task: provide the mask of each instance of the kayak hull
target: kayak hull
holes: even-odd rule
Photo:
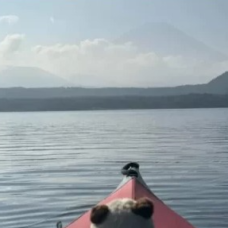
[[[138,168],[134,167],[129,167],[130,173],[129,171],[129,175],[125,175],[122,181],[116,190],[110,194],[110,195],[98,204],[105,204],[115,199],[120,198],[127,198],[138,199],[142,197],[147,197],[153,202],[154,206],[153,223],[154,221],[155,228],[196,228],[171,209],[160,200],[148,187],[141,176]],[[90,210],[67,226],[66,228],[90,228]]]

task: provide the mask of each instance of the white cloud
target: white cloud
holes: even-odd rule
[[[11,35],[7,35],[0,43],[0,58],[1,64],[3,64],[9,61],[14,54],[18,52],[24,39],[24,35],[22,34],[15,34]]]
[[[50,46],[37,46],[33,48],[34,55],[39,59],[38,62],[45,68],[57,74],[66,76],[69,75],[95,75],[97,80],[105,82],[110,85],[133,86],[142,85],[140,86],[167,85],[172,85],[182,83],[186,80],[185,75],[189,76],[190,68],[192,65],[199,68],[193,59],[191,62],[187,61],[181,56],[168,56],[164,57],[152,52],[142,52],[135,46],[131,43],[127,43],[120,45],[115,44],[105,39],[97,39],[93,40],[85,40],[77,44],[70,45],[64,44],[58,44]],[[78,80],[77,76],[75,76],[75,80]]]
[[[75,84],[103,86],[167,86],[191,83],[201,83],[206,81],[225,71],[228,64],[226,62],[220,63],[209,63],[202,60],[201,62],[195,59],[187,60],[182,56],[160,56],[153,52],[143,52],[136,46],[131,43],[116,44],[108,40],[104,39],[85,40],[75,44],[58,44],[45,46],[39,45],[32,47],[32,49],[22,50],[20,49],[24,36],[19,34],[8,36],[0,43],[0,56],[4,62],[6,60],[12,64],[27,66],[34,66],[39,67],[61,76],[74,80]]]
[[[15,15],[3,15],[5,16],[0,16],[0,23],[4,23],[13,24],[17,23],[19,21],[19,17]]]

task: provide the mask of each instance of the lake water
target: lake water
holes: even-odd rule
[[[198,228],[228,228],[228,109],[193,109],[191,110],[163,110],[64,112],[8,113],[0,113],[0,225],[5,228],[50,227],[55,227],[55,222],[62,219],[64,226],[70,222],[106,196],[118,185],[121,180],[120,170],[127,161],[136,161],[140,163],[142,175],[152,190],[167,204]]]

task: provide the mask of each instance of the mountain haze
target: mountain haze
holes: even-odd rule
[[[66,81],[66,80],[46,71],[39,68],[33,67],[17,67],[13,66],[3,69],[0,73],[0,88],[15,87],[26,87],[31,88],[38,87],[36,88],[43,87],[59,87],[68,86],[71,84],[70,83]]]
[[[118,43],[131,42],[142,50],[147,52],[150,51],[162,56],[167,56],[172,55],[177,56],[181,56],[192,59],[192,58],[196,59],[216,61],[220,61],[228,59],[228,58],[225,54],[213,49],[202,42],[190,36],[182,31],[167,23],[147,23],[139,27],[138,27],[127,32],[121,36],[115,41]]]
[[[0,98],[34,98],[32,99],[40,98],[44,99],[53,98],[65,98],[88,97],[110,97],[133,96],[142,96],[146,97],[157,96],[175,96],[191,94],[228,94],[228,71],[219,76],[208,83],[204,84],[196,85],[187,85],[174,87],[152,88],[93,88],[71,87],[65,88],[61,87],[57,88],[0,88]]]

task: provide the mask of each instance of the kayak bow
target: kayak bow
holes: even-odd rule
[[[139,171],[139,164],[131,162],[124,166],[122,170],[124,177],[117,189],[112,192],[109,196],[98,204],[105,204],[115,199],[120,198],[127,198],[138,199],[142,197],[147,197],[153,201],[154,205],[154,210],[153,221],[156,228],[194,228],[194,226],[172,210],[161,201],[149,188],[146,184],[141,175]],[[84,214],[76,220],[65,228],[90,228],[90,210]]]

